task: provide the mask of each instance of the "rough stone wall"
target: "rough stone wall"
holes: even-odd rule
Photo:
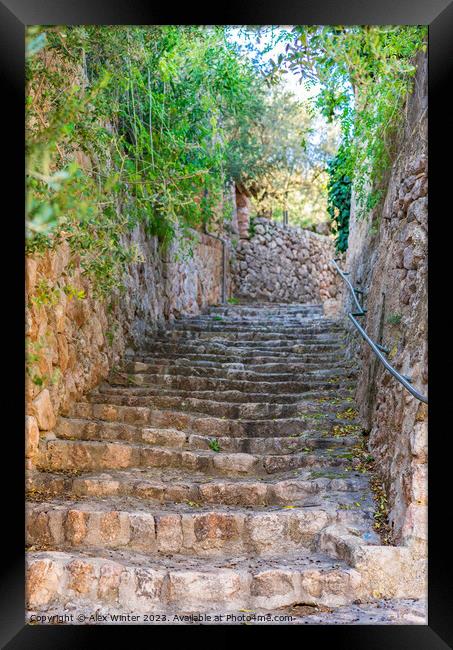
[[[297,228],[287,227],[264,218],[256,218],[253,223],[254,233],[250,239],[241,239],[238,244],[236,258],[233,269],[235,293],[238,297],[285,303],[294,302],[309,303],[324,302],[333,303],[339,296],[339,281],[329,262],[335,256],[333,240],[328,237]]]
[[[345,266],[351,273],[352,284],[365,290],[365,305],[368,311],[364,321],[365,328],[372,339],[390,348],[389,360],[400,373],[411,377],[414,387],[423,394],[427,394],[427,95],[427,57],[420,55],[414,90],[407,100],[404,130],[399,135],[398,154],[392,166],[383,206],[367,221],[358,221],[353,203],[351,215],[349,243]],[[358,399],[364,424],[370,433],[369,445],[384,480],[389,501],[389,517],[394,533],[394,541],[423,550],[426,538],[427,472],[427,408],[390,375],[355,331],[350,334],[351,346],[359,352],[361,372],[358,384]]]
[[[26,400],[27,425],[26,432],[26,455],[30,467],[35,454],[40,430],[49,431],[54,427],[57,414],[66,412],[72,403],[97,384],[121,358],[127,347],[136,348],[143,346],[159,326],[183,314],[197,314],[210,304],[221,302],[222,270],[222,243],[204,234],[197,234],[199,241],[195,246],[192,257],[183,256],[176,243],[164,257],[159,250],[157,238],[145,236],[142,228],[138,227],[130,234],[130,241],[137,246],[143,261],[130,266],[125,275],[126,291],[110,300],[101,301],[93,297],[91,284],[81,273],[77,257],[71,256],[68,242],[63,242],[56,250],[26,257],[26,327],[27,349]],[[63,289],[69,285],[85,292],[85,298],[69,297]],[[49,295],[43,300],[43,282]]]

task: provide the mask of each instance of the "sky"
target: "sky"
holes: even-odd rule
[[[284,86],[296,96],[299,100],[303,101],[316,96],[320,89],[319,85],[313,85],[308,89],[301,81],[301,76],[290,70],[288,70],[283,77]],[[262,60],[266,62],[272,59],[276,60],[279,54],[285,54],[285,41],[278,41],[268,52],[261,52]],[[242,27],[230,27],[230,40],[245,48],[248,41],[246,37],[240,33]],[[255,47],[261,50],[272,44],[272,37],[267,37],[261,36],[261,41],[259,45],[256,39],[254,39]],[[278,35],[285,31],[289,31],[292,27],[279,26],[274,27],[274,34]],[[244,48],[245,53],[252,58],[252,53]]]
[[[238,26],[229,28],[229,39],[243,48],[243,52],[252,59],[257,54],[246,49],[245,47],[249,41],[248,38],[253,39],[253,43],[256,48],[261,51],[260,58],[265,62],[272,60],[276,61],[279,54],[286,54],[285,50],[286,40],[281,40],[273,44],[277,36],[282,34],[285,31],[290,31],[292,26],[275,26],[274,31],[274,37],[261,35],[259,44],[253,36],[253,32],[249,32],[249,38],[241,33],[242,27]],[[308,87],[305,83],[301,83],[301,75],[288,69],[282,78],[282,82],[285,87],[295,95],[297,99],[303,102],[311,99],[315,99],[321,88],[319,84],[312,84]],[[310,138],[313,144],[319,144],[322,138],[322,131],[328,128],[337,130],[338,143],[339,145],[339,129],[332,126],[328,127],[325,118],[320,114],[318,114],[315,123],[317,128]],[[263,51],[269,46],[273,46],[267,52]]]

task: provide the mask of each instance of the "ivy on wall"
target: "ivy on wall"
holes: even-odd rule
[[[344,146],[340,146],[337,155],[328,163],[328,172],[329,178],[327,190],[328,192],[328,213],[334,225],[333,231],[336,236],[335,241],[336,250],[339,252],[345,252],[348,246],[349,224],[351,201],[352,183],[350,177],[344,174],[345,162],[344,158],[349,154]]]

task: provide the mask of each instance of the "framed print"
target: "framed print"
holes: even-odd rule
[[[11,231],[3,240],[25,263],[4,278],[8,393],[23,386],[25,398],[7,411],[14,416],[5,457],[12,471],[4,494],[12,515],[5,518],[2,640],[5,648],[86,647],[93,635],[174,628],[196,630],[222,626],[230,635],[246,625],[261,633],[302,632],[346,647],[442,649],[451,644],[451,589],[445,577],[449,542],[444,530],[447,468],[446,375],[430,370],[448,349],[446,271],[447,203],[450,112],[445,92],[451,79],[453,10],[447,0],[421,5],[361,3],[247,6],[204,13],[192,7],[190,16],[136,2],[127,6],[5,0],[0,4],[4,127],[12,142],[4,147],[4,198],[13,201],[3,221]],[[11,297],[24,295],[26,300],[10,310]],[[25,198],[25,230],[17,215]]]

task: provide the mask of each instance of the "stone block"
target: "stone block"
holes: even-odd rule
[[[26,416],[25,421],[25,454],[26,458],[33,458],[37,452],[39,441],[39,430],[36,418],[33,416]]]
[[[48,389],[43,389],[31,403],[31,410],[36,419],[38,425],[41,430],[50,430],[56,425],[56,418]]]

